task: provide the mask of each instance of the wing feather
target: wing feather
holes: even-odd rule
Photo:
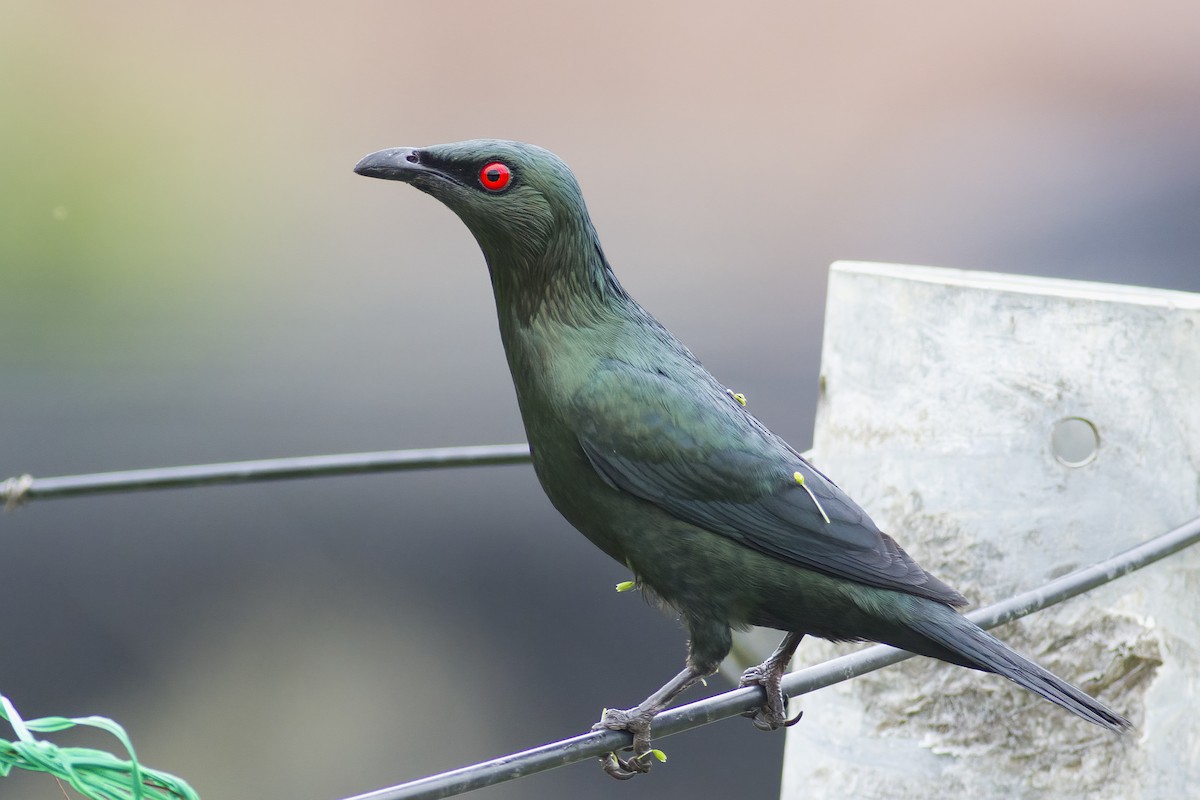
[[[661,373],[640,370],[622,362],[609,362],[576,394],[574,405],[580,446],[594,469],[608,485],[657,505],[677,517],[788,563],[872,586],[902,591],[961,606],[965,601],[961,595],[922,569],[892,538],[881,532],[867,514],[829,479],[760,423],[714,382],[698,380],[685,385]],[[805,478],[803,487],[793,477],[798,472]]]

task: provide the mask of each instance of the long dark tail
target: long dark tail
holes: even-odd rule
[[[1117,732],[1123,732],[1132,726],[1128,721],[1087,694],[1022,656],[947,606],[931,601],[923,601],[923,613],[914,614],[908,622],[911,629],[961,658],[964,665],[998,674],[1093,723]]]

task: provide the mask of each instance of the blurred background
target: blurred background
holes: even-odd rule
[[[530,140],[556,151],[575,168],[610,258],[626,287],[787,440],[810,446],[827,266],[836,259],[870,259],[1200,290],[1200,7],[1184,3],[676,3],[288,2],[176,4],[4,1],[0,34],[0,478],[358,450],[516,442],[524,437],[497,335],[486,270],[470,234],[446,208],[406,186],[354,176],[355,161],[378,148],[490,136]],[[0,686],[25,716],[107,714],[126,725],[145,763],[186,776],[205,798],[338,798],[586,731],[605,706],[632,706],[680,668],[685,638],[677,623],[612,585],[629,577],[556,516],[526,465],[43,501],[0,518],[4,606]],[[586,763],[477,793],[480,798],[769,797],[776,793],[783,736],[760,734],[739,720],[663,741],[671,762],[620,786]],[[48,777],[0,778],[0,795],[21,800],[61,796]]]

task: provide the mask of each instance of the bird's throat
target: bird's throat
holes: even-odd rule
[[[609,267],[595,234],[589,224],[575,229],[559,229],[538,253],[528,254],[513,248],[489,252],[490,248],[484,248],[502,329],[507,325],[528,326],[540,317],[573,327],[586,327],[610,316],[627,296]]]

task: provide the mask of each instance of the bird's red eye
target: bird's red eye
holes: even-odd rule
[[[482,168],[479,174],[479,181],[485,189],[494,192],[499,192],[507,188],[511,181],[512,175],[510,168],[502,162],[490,162]]]

